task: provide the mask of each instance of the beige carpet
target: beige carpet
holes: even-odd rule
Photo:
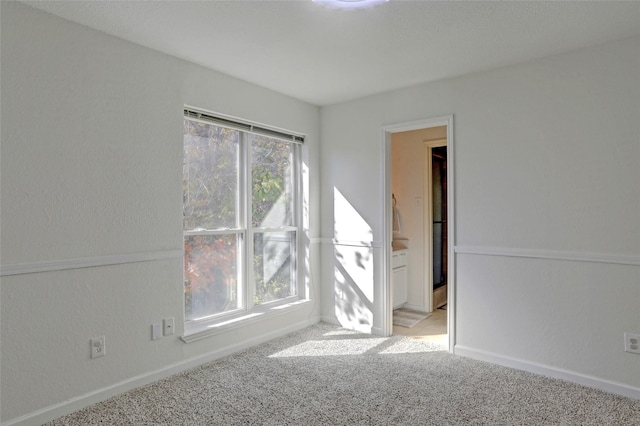
[[[392,425],[640,425],[640,401],[614,395],[566,382],[452,355],[437,345],[399,336],[385,338],[362,334],[326,324],[320,324],[304,330],[110,399],[50,423],[52,425]]]

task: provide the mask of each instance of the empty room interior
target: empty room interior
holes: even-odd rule
[[[5,426],[42,424],[120,394],[307,328],[329,325],[380,338],[401,334],[432,338],[448,354],[558,379],[640,401],[640,2],[473,2],[336,0],[169,2],[105,1],[0,1],[0,196],[0,423]],[[420,314],[425,320],[403,328],[393,319],[403,311]]]

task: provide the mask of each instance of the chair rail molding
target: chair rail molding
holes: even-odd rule
[[[0,265],[0,276],[8,276],[57,271],[105,266],[173,259],[177,259],[183,256],[183,249],[173,249],[175,250],[154,251],[126,254],[121,254],[100,256],[48,261],[36,261],[17,264]]]
[[[476,255],[526,258],[568,261],[600,263],[640,266],[640,256],[636,255],[627,255],[600,253],[548,250],[517,248],[513,248],[486,246],[473,246],[459,245],[454,248],[456,254]]]

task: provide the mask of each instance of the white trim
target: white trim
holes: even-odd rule
[[[183,258],[183,249],[126,254],[110,255],[72,259],[48,261],[38,261],[18,264],[0,265],[0,276],[6,276],[76,269],[95,267],[109,266],[123,264]]]
[[[393,195],[392,186],[392,133],[395,131],[402,131],[403,127],[394,126],[386,126],[382,128],[381,143],[381,168],[382,172],[381,181],[381,220],[383,232],[382,241],[383,239],[381,274],[382,283],[381,306],[381,326],[376,328],[380,336],[389,336],[393,334],[393,287],[391,282],[392,270],[391,260],[393,252],[393,212],[392,199]],[[406,126],[413,127],[413,123],[406,123]]]
[[[511,248],[484,246],[455,246],[455,253],[461,254],[512,257],[556,260],[601,263],[640,266],[640,256],[636,256],[583,252],[578,252],[530,249]]]
[[[341,327],[343,327],[342,326],[336,316],[330,316],[322,315],[320,318],[321,321],[325,323],[335,325]]]
[[[250,139],[246,131],[241,131],[239,137],[240,142],[238,164],[239,180],[237,190],[237,211],[236,216],[239,221],[239,225],[246,229],[246,235],[239,246],[236,260],[238,269],[236,278],[237,300],[243,305],[237,307],[241,309],[244,308],[248,313],[254,308],[254,299],[256,282],[255,281],[253,262],[254,256],[254,236],[252,228],[252,216],[253,204],[252,195],[253,191],[252,184],[252,173],[253,169],[252,156],[252,148],[250,144]]]
[[[371,330],[371,334],[374,335],[379,336],[386,337],[383,333],[383,332],[381,327],[372,327]]]
[[[269,333],[257,336],[239,343],[215,350],[211,352],[175,363],[162,368],[135,376],[120,382],[70,399],[7,421],[2,426],[42,424],[68,414],[72,413],[90,405],[120,394],[157,381],[190,369],[266,342],[305,328],[320,322],[320,318],[309,318],[309,319]]]
[[[453,115],[448,117],[447,134],[447,178],[448,228],[448,239],[447,296],[447,328],[449,343],[449,351],[453,353],[456,342],[456,321],[457,297],[456,264],[457,260],[455,254],[454,248],[457,242],[456,237],[456,216],[455,193],[456,188],[455,183],[455,168],[456,160],[455,156],[454,121]]]
[[[224,229],[206,230],[192,230],[183,232],[183,236],[198,236],[219,235],[223,235],[242,234],[245,232],[245,228],[222,228]]]
[[[567,381],[611,393],[636,399],[640,399],[640,388],[617,382],[612,381],[589,375],[582,374],[577,372],[517,358],[505,356],[486,351],[458,345],[455,345],[455,354],[461,356],[488,362],[536,374]]]
[[[436,117],[429,119],[425,119],[412,121],[408,122],[385,125],[384,124],[382,128],[384,133],[393,133],[417,130],[428,128],[438,127],[443,126],[447,126],[452,123],[453,115],[445,115],[447,116]]]

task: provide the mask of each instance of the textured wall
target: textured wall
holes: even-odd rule
[[[307,240],[318,237],[318,108],[60,19],[15,2],[2,2],[2,72],[1,245],[2,265],[28,264],[182,250],[182,107],[187,104],[308,134],[303,155],[308,185],[306,205]],[[155,372],[171,369],[214,352],[260,339],[275,330],[306,323],[320,313],[313,306],[187,345],[179,341],[183,319],[182,260],[178,258],[91,268],[6,276],[2,277],[1,324],[2,422],[76,398],[83,397]],[[151,342],[150,324],[172,315],[176,320],[176,335]],[[89,360],[89,338],[106,335],[107,355],[101,359]],[[307,275],[316,274],[319,254],[310,246]],[[317,280],[310,280],[312,294],[317,292]]]
[[[640,167],[640,41],[637,37],[531,62],[397,91],[322,109],[323,158],[322,179],[323,235],[331,235],[334,219],[331,207],[333,190],[336,186],[373,229],[373,241],[383,241],[382,205],[382,156],[381,129],[386,125],[454,114],[456,230],[457,262],[456,347],[472,354],[487,354],[494,360],[517,359],[530,366],[571,371],[574,377],[593,376],[604,384],[607,380],[631,387],[640,396],[640,357],[623,352],[623,333],[640,331],[636,303],[640,295],[640,191]],[[380,299],[383,287],[379,272],[374,284],[374,296]],[[374,327],[381,324],[382,309],[374,311]],[[588,261],[594,258],[623,263],[619,265]],[[325,291],[324,305],[335,296]],[[512,257],[520,254],[544,259]]]

